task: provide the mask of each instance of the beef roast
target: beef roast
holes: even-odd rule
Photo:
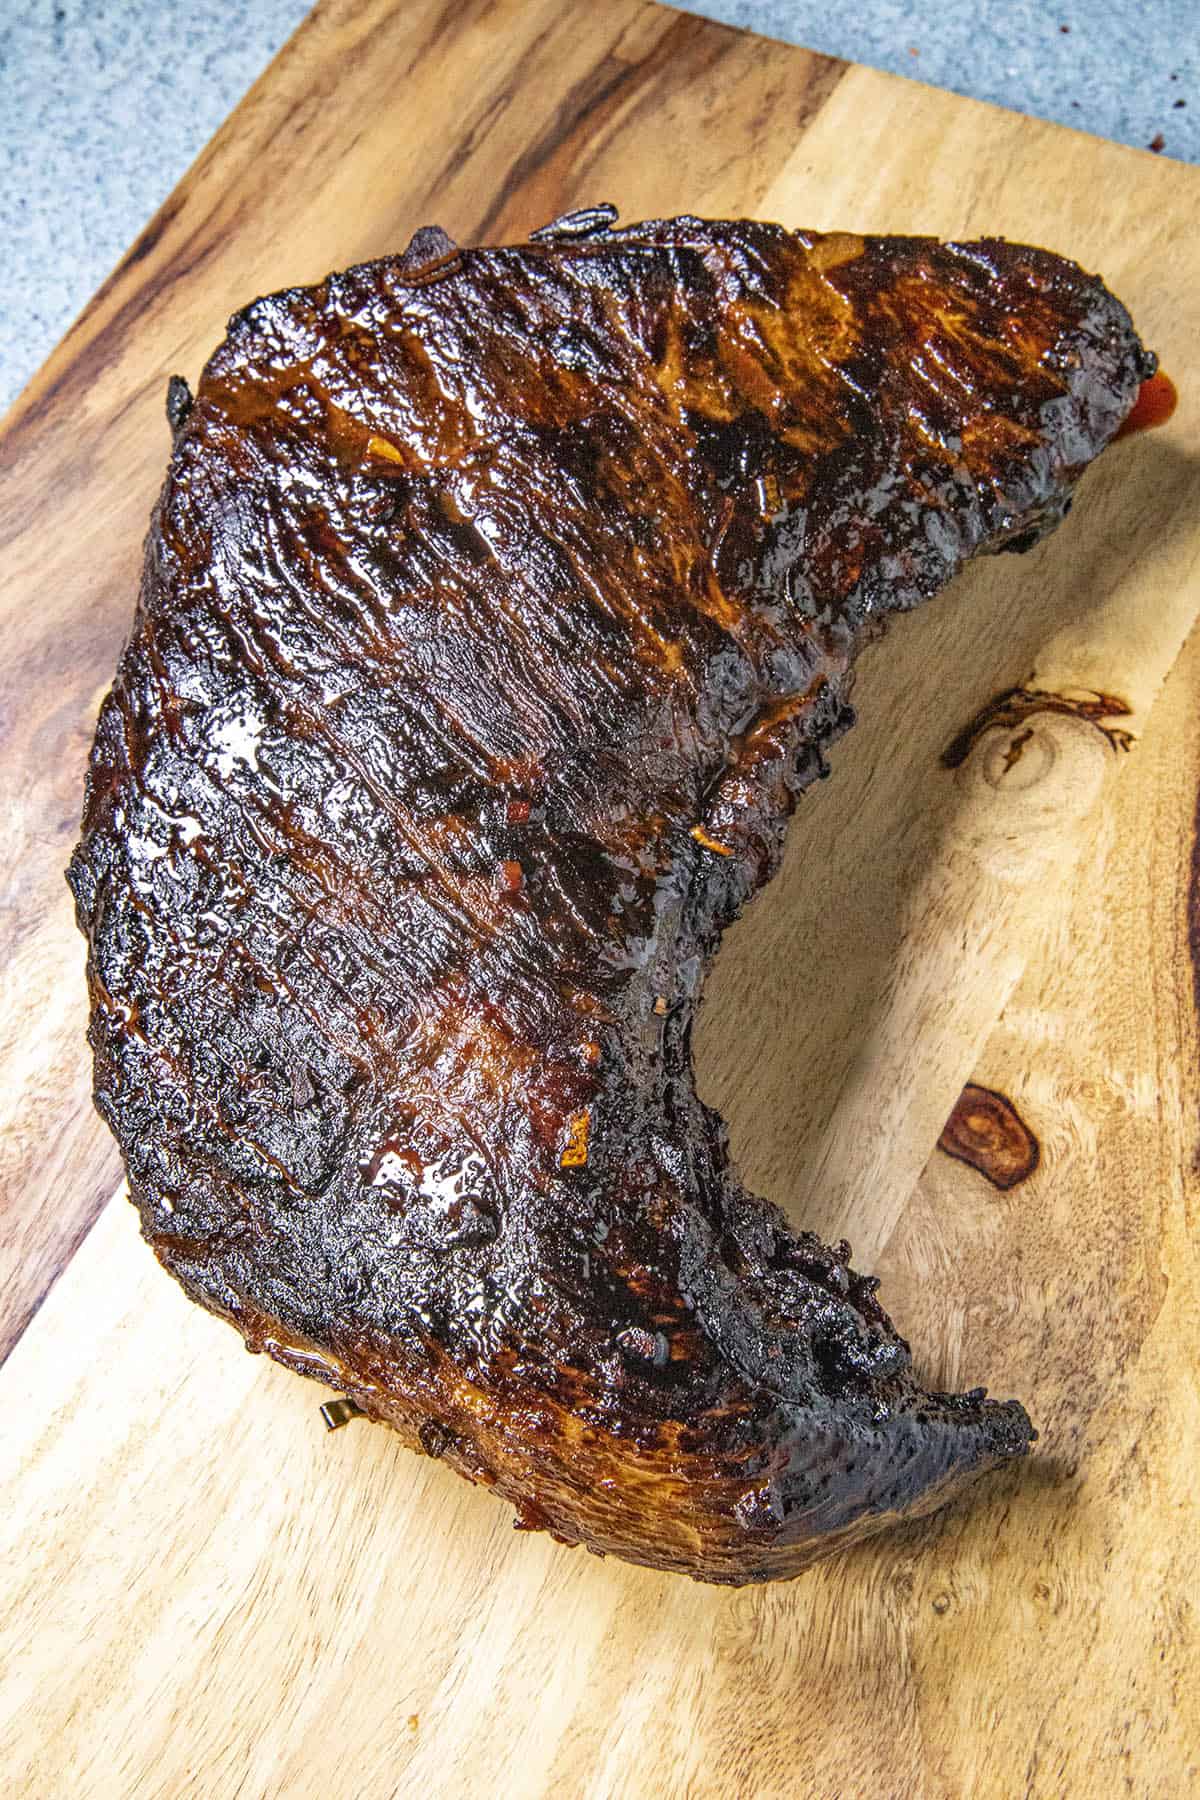
[[[784,1576],[892,1519],[937,1507],[969,1477],[1027,1449],[1033,1432],[1019,1403],[922,1392],[870,1278],[738,1182],[721,1119],[696,1097],[689,1040],[705,969],[725,926],[778,865],[788,816],[848,724],[852,659],[885,618],[934,594],[975,551],[1024,548],[1062,517],[1079,474],[1117,430],[1153,366],[1119,302],[1069,260],[1011,243],[831,235],[685,217],[619,228],[604,206],[555,222],[518,247],[462,249],[430,228],[403,253],[255,302],[234,317],[193,396],[172,382],[173,456],[149,534],[135,624],[99,719],[71,884],[88,943],[96,1103],[118,1138],[146,1238],[192,1297],[233,1322],[251,1347],[322,1381],[565,1541],[725,1584]]]

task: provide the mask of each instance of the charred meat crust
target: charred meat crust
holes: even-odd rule
[[[1069,261],[1019,245],[792,233],[770,224],[681,219],[618,228],[599,207],[508,248],[460,249],[434,228],[397,256],[257,301],[233,318],[195,393],[172,385],[172,463],[151,526],[134,629],[99,720],[71,884],[88,943],[96,1102],[121,1144],[146,1237],[186,1290],[283,1363],[319,1377],[567,1542],[729,1584],[783,1576],[895,1517],[930,1510],[971,1476],[1028,1448],[1032,1428],[1018,1403],[922,1393],[870,1280],[738,1183],[720,1120],[694,1093],[689,1036],[704,971],[723,929],[777,866],[789,814],[847,724],[852,658],[887,617],[937,592],[971,553],[1029,542],[1063,515],[1076,477],[1116,431],[1151,365],[1118,301]]]

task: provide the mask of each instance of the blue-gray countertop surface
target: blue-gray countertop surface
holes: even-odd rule
[[[224,118],[309,9],[305,0],[13,0],[0,1],[0,414],[8,406]],[[695,0],[685,9],[816,49],[1192,162],[1200,162],[1200,5],[1197,0],[1062,0],[1059,6],[1022,0],[866,0],[834,7],[826,0]]]

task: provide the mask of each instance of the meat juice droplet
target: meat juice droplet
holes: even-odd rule
[[[1142,384],[1132,409],[1115,435],[1114,440],[1158,427],[1166,423],[1174,413],[1178,402],[1178,392],[1171,378],[1164,371],[1159,371]]]
[[[1037,1166],[1040,1154],[1038,1142],[1007,1096],[973,1083],[967,1083],[938,1140],[938,1149],[974,1168],[1003,1192],[1025,1180]]]

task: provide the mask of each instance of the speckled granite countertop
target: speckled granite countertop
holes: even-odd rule
[[[180,176],[309,7],[305,0],[93,0],[0,0],[0,411],[4,411]],[[857,0],[853,6],[831,7],[827,0],[690,0],[695,12],[1186,160],[1200,163],[1200,31],[1195,0],[936,0]]]

